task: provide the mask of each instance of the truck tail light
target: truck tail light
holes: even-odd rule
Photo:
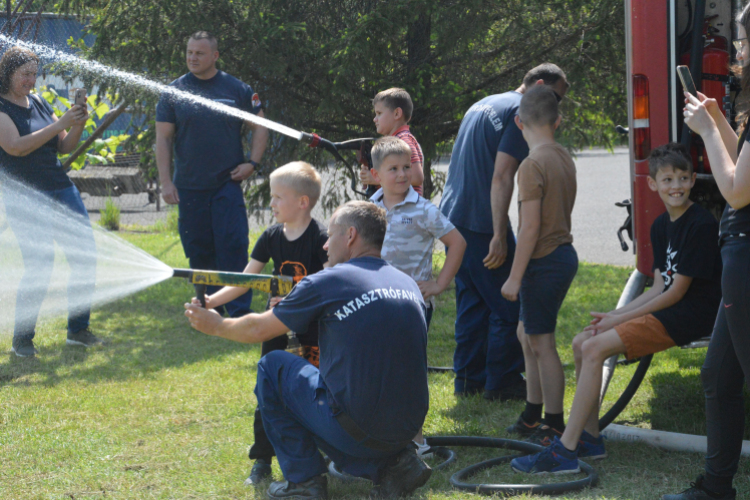
[[[649,111],[649,86],[648,79],[645,75],[637,74],[633,76],[633,88],[634,92],[633,107],[634,150],[635,160],[644,160],[648,158],[651,149]]]

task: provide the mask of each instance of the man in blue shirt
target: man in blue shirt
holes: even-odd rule
[[[272,483],[267,493],[268,498],[327,499],[326,465],[318,449],[323,450],[345,473],[371,479],[376,486],[371,495],[387,498],[403,497],[427,482],[432,470],[417,457],[411,440],[423,424],[429,405],[426,351],[427,333],[422,295],[413,280],[381,259],[380,253],[386,230],[385,212],[370,202],[352,201],[338,208],[329,222],[329,239],[325,246],[331,267],[302,279],[288,296],[272,310],[235,319],[225,318],[194,305],[186,304],[186,315],[193,327],[207,334],[247,343],[258,343],[284,334],[288,331],[304,332],[313,321],[319,324],[320,369],[285,351],[273,351],[260,359],[255,392],[266,432],[275,450],[286,481]]]
[[[179,204],[179,231],[184,250],[192,268],[241,272],[248,263],[248,225],[244,199],[240,183],[251,175],[259,163],[265,150],[269,132],[263,127],[228,116],[187,100],[177,99],[169,94],[163,94],[157,107],[156,126],[157,163],[163,198],[167,204]],[[172,87],[264,117],[260,99],[250,86],[216,68],[219,53],[216,38],[204,30],[193,34],[188,41],[186,56],[189,72],[170,84]],[[252,293],[248,293],[224,306],[231,317],[239,317],[249,312]],[[253,130],[251,159],[246,162],[242,146],[243,128],[245,124]],[[169,177],[174,151],[174,178]]]
[[[522,350],[516,335],[520,302],[508,302],[499,291],[508,278],[515,250],[515,238],[508,220],[508,210],[513,191],[514,176],[520,163],[528,154],[528,146],[514,121],[523,93],[531,86],[541,84],[549,85],[561,100],[569,86],[564,72],[554,64],[546,63],[529,70],[518,90],[485,97],[472,106],[463,118],[454,146],[440,209],[456,227],[467,242],[467,249],[456,277],[457,316],[455,325],[456,350],[454,355],[455,393],[460,396],[482,393],[487,400],[525,399],[525,384],[520,373],[524,371]]]

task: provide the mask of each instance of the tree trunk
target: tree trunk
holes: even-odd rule
[[[432,72],[428,62],[431,52],[430,46],[432,27],[430,14],[426,3],[422,3],[421,10],[408,28],[406,45],[407,49],[406,81],[410,88],[418,91],[411,96],[414,103],[414,110],[411,123],[420,129],[417,139],[421,146],[425,157],[423,164],[424,179],[423,188],[423,197],[429,199],[433,196],[434,189],[431,165],[435,150],[435,140],[430,130],[425,128],[419,128],[427,112],[426,108],[419,106],[430,101]]]

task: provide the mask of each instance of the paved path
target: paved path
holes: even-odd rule
[[[579,152],[574,159],[576,164],[578,189],[573,215],[572,228],[574,239],[574,245],[581,261],[624,266],[633,266],[635,262],[632,243],[628,240],[629,251],[623,253],[616,235],[617,230],[625,220],[626,214],[625,209],[617,207],[613,203],[630,198],[629,156],[627,148],[616,148],[614,154],[602,149],[597,149]],[[515,190],[509,213],[515,231],[518,226],[517,190]],[[437,168],[447,172],[447,163],[441,162]],[[435,204],[439,203],[439,199],[434,199]]]

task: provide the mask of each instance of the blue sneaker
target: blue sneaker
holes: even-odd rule
[[[568,451],[556,436],[550,445],[542,451],[537,454],[516,458],[511,461],[511,466],[514,471],[519,472],[533,474],[568,474],[579,473],[580,469],[577,456],[577,451]]]
[[[604,436],[601,434],[598,438],[594,438],[591,434],[584,430],[579,440],[578,455],[579,458],[587,458],[593,460],[602,459],[608,457],[604,446]]]

